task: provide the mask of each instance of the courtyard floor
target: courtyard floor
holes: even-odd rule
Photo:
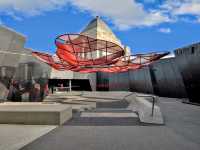
[[[81,93],[75,96],[71,95],[54,95],[53,99],[47,97],[46,102],[56,101],[74,106],[73,118],[62,126],[55,127],[51,126],[33,126],[13,125],[0,125],[0,130],[4,135],[0,134],[0,149],[3,150],[15,149],[19,148],[23,150],[95,150],[160,150],[200,150],[200,108],[199,106],[184,104],[180,99],[166,98],[159,98],[157,104],[160,108],[163,114],[165,125],[141,124],[136,113],[127,109],[128,103],[124,99],[125,96],[131,93],[119,92],[112,92],[108,93],[103,93],[96,95],[92,93],[87,96],[82,97]],[[23,142],[22,138],[30,136],[29,140]],[[83,106],[84,112],[77,111]],[[18,144],[18,147],[10,146]]]

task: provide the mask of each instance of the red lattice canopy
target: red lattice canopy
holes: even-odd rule
[[[55,43],[57,47],[56,55],[52,56],[48,54],[37,52],[33,52],[34,57],[35,56],[55,69],[60,70],[69,70],[77,72],[87,73],[96,72],[121,72],[138,69],[147,65],[169,54],[168,52],[160,53],[139,54],[135,55],[128,56],[124,56],[125,54],[124,49],[120,46],[114,43],[108,41],[97,39],[92,38],[84,35],[76,34],[64,34],[56,38]]]

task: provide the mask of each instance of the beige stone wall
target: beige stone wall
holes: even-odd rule
[[[9,28],[2,26],[0,26],[0,50],[15,50],[23,48],[26,40],[25,36],[22,35]]]
[[[121,42],[115,35],[112,31],[106,24],[104,21],[99,18],[95,18],[95,19],[90,22],[92,23],[89,23],[87,27],[82,31],[84,32],[81,32],[81,34],[98,39],[109,41],[117,44],[121,46],[122,45]]]
[[[99,39],[107,41],[112,42],[120,46],[125,49],[124,50],[126,55],[127,56],[131,55],[131,49],[128,47],[123,45],[121,42],[116,36],[105,22],[98,17],[96,18],[90,22],[86,28],[81,32],[81,34],[97,39]],[[95,55],[96,55],[96,58],[100,57],[105,55],[105,53],[101,51],[102,52],[98,52],[98,50]]]
[[[24,36],[18,33],[13,30],[3,26],[0,26],[0,68],[1,66],[8,67],[12,67],[16,69],[15,74],[14,72],[14,77],[21,79],[25,78],[27,69],[26,69],[22,66],[21,70],[20,68],[20,64],[28,64],[33,64],[33,68],[31,72],[33,79],[39,78],[44,76],[48,76],[48,78],[53,79],[89,79],[89,74],[83,74],[70,71],[57,71],[52,68],[48,65],[44,63],[36,58],[32,56],[32,50],[30,49],[24,48],[24,46],[26,39]]]

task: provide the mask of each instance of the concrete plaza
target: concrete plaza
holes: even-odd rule
[[[200,110],[199,106],[184,104],[180,99],[160,98],[156,104],[160,107],[162,113],[164,118],[165,125],[143,124],[139,122],[138,114],[128,109],[130,104],[123,99],[131,93],[122,92],[98,93],[92,92],[94,93],[87,93],[87,96],[76,93],[75,97],[73,97],[75,93],[71,95],[66,96],[70,102],[74,107],[72,119],[61,126],[41,126],[10,125],[1,125],[0,128],[2,134],[0,136],[0,149],[5,150],[17,149],[30,150],[39,150],[37,149],[46,150],[67,150],[65,149],[74,150],[80,149],[83,150],[88,150],[92,149],[99,150],[131,150],[135,149],[142,150],[152,150],[156,149],[165,150],[189,150],[187,149],[195,150],[199,150],[200,146],[200,136],[199,132],[200,128],[200,117],[199,119]],[[79,105],[97,106],[91,109],[87,109],[78,111]],[[58,103],[65,103],[60,101],[64,97],[62,96]],[[66,99],[62,101],[69,103]],[[70,96],[74,102],[69,99]],[[83,103],[85,104],[78,103],[78,101]],[[90,102],[92,103],[85,103]],[[30,140],[23,140],[28,139]]]

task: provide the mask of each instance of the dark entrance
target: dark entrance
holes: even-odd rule
[[[71,87],[73,91],[91,91],[91,88],[89,80],[86,80],[82,79],[84,80],[79,79],[81,80],[72,79],[71,82]],[[64,86],[62,87],[67,87],[69,90],[70,84],[70,80],[68,79],[49,79],[48,86],[51,87],[61,87],[62,84]]]

